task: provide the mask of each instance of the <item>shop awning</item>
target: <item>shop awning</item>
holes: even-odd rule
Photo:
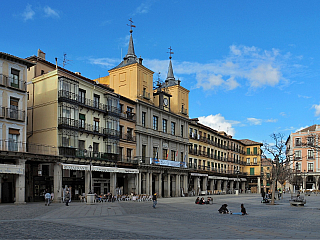
[[[105,172],[125,173],[139,173],[139,170],[137,169],[122,168],[112,167],[96,166],[92,166],[91,169],[92,171]],[[90,165],[85,165],[69,164],[65,164],[63,163],[62,165],[63,169],[74,170],[90,171]]]

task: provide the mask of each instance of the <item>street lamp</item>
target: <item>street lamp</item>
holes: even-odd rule
[[[89,152],[90,166],[90,181],[89,190],[89,194],[92,194],[92,157],[91,155],[92,151],[92,147],[93,146],[89,145]]]
[[[305,191],[307,186],[306,185],[307,181],[306,180],[306,169],[304,169],[303,176],[302,189],[303,187],[304,193]],[[305,181],[305,185],[304,183]]]
[[[295,192],[297,190],[298,186],[297,172],[299,164],[298,163],[297,161],[296,163],[296,170],[295,168],[296,172],[296,187]]]

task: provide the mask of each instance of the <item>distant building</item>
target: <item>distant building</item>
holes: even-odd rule
[[[290,159],[290,168],[292,171],[292,178],[291,184],[286,187],[292,190],[319,190],[320,172],[320,156],[319,152],[320,130],[320,125],[314,125],[308,127],[294,133],[291,133],[286,142],[286,154],[288,159]]]

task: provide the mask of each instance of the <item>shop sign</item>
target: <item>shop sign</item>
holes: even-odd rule
[[[7,164],[0,164],[0,173],[13,174],[24,174],[24,168],[23,166]]]

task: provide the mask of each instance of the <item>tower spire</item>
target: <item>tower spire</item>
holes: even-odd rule
[[[126,25],[130,27],[130,36],[128,49],[127,56],[126,54],[125,59],[131,58],[133,58],[131,57],[136,58],[135,51],[134,52],[134,47],[132,35],[133,30],[131,29],[134,27],[136,27],[133,23],[132,19],[130,17],[129,21],[131,23]]]
[[[172,52],[172,49],[170,45],[169,52],[166,53],[169,53],[169,59],[170,59],[168,71],[167,77],[165,81],[167,86],[176,85],[176,82],[174,77],[172,63],[171,58],[172,60],[172,54],[174,54],[174,52]]]

